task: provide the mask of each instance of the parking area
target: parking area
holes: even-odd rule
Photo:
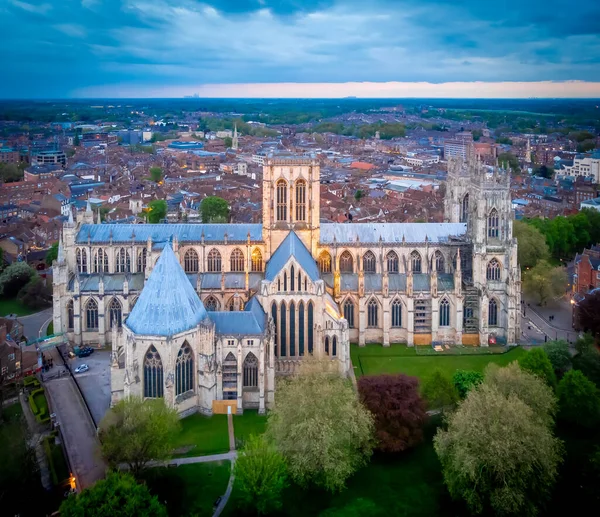
[[[98,425],[109,408],[110,404],[110,358],[111,354],[109,350],[96,350],[92,355],[82,358],[74,358],[69,360],[70,366],[73,372],[80,365],[86,363],[90,369],[86,372],[78,374],[74,374],[86,400],[96,424]]]

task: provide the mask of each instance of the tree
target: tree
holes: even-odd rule
[[[423,426],[427,419],[425,403],[419,393],[417,378],[401,374],[391,375],[365,376],[358,378],[358,389],[361,402],[373,414],[375,427],[375,437],[377,441],[377,448],[385,452],[401,452],[418,444],[423,440]]]
[[[257,436],[251,435],[238,455],[234,468],[236,484],[243,502],[246,506],[254,510],[260,515],[269,513],[280,508],[282,504],[281,494],[287,483],[287,470],[284,458],[273,445],[269,443],[263,435]]]
[[[299,484],[305,486],[311,483],[331,491],[343,489],[347,478],[366,463],[371,454],[373,445],[373,417],[359,401],[349,381],[339,376],[337,372],[328,370],[329,362],[304,361],[298,376],[282,380],[278,384],[277,398],[268,418],[267,435],[286,459],[291,477]]]
[[[595,428],[600,420],[600,392],[594,383],[589,380],[581,371],[575,370],[571,370],[564,375],[557,388],[557,393],[559,400],[559,417],[569,423],[588,428]]]
[[[147,486],[139,484],[131,474],[119,472],[110,472],[106,478],[97,482],[77,495],[68,497],[60,506],[60,516],[65,517],[128,517],[132,516],[147,517],[167,517],[166,508],[159,502],[156,496],[152,496]]]
[[[101,422],[99,434],[103,456],[111,466],[116,467],[121,464],[127,464],[132,473],[137,476],[145,467],[149,461],[167,459],[172,454],[173,440],[179,430],[180,424],[176,410],[167,406],[163,399],[145,400],[135,397],[131,397],[120,401],[109,411]]]
[[[452,381],[461,399],[465,398],[470,390],[483,382],[483,374],[477,371],[461,370],[457,370],[453,375]]]
[[[586,332],[590,332],[596,340],[600,340],[600,290],[595,290],[585,295],[585,298],[576,305],[576,313],[578,326]]]
[[[0,181],[8,183],[8,182],[12,182],[21,181],[24,176],[24,169],[18,165],[13,163],[0,163]]]
[[[428,403],[429,409],[438,409],[451,408],[455,407],[459,400],[459,394],[455,385],[449,377],[440,369],[436,369],[423,380],[421,387],[421,393]]]
[[[577,340],[575,346],[578,353],[573,359],[573,368],[580,371],[590,380],[596,384],[596,386],[600,388],[600,353],[596,347],[593,336],[590,334],[586,334]]]
[[[484,380],[483,384],[492,388],[507,397],[513,395],[517,397],[531,408],[535,417],[549,427],[553,424],[557,408],[556,398],[548,385],[539,377],[520,368],[518,363],[514,361],[504,368],[492,363],[486,367]]]
[[[166,217],[167,211],[167,204],[165,200],[154,200],[149,203],[146,212],[146,216],[148,223],[156,224],[162,221]]]
[[[531,515],[537,513],[537,508],[549,498],[557,476],[557,467],[561,461],[562,449],[561,442],[553,436],[550,428],[534,416],[534,411],[514,394],[506,396],[490,385],[483,385],[470,391],[466,399],[448,419],[448,430],[439,429],[434,439],[434,447],[442,465],[444,480],[453,499],[463,499],[473,513],[487,513],[491,510],[498,515]]]
[[[523,289],[525,293],[535,299],[540,306],[545,305],[549,299],[559,296],[565,293],[567,279],[565,270],[560,267],[553,267],[545,260],[540,260],[535,267],[524,273]]]
[[[42,309],[52,305],[52,286],[46,283],[36,274],[18,293],[17,298],[22,304],[31,309],[36,310]]]
[[[538,176],[545,178],[552,178],[554,174],[554,169],[551,167],[547,167],[546,165],[542,165],[534,171],[535,175]]]
[[[58,242],[56,242],[51,245],[46,255],[45,260],[47,266],[51,266],[56,259],[57,261],[58,251]]]
[[[568,342],[564,340],[559,340],[555,341],[551,341],[545,344],[543,348],[547,355],[553,367],[555,373],[558,377],[562,377],[562,375],[571,368],[572,360]]]
[[[524,354],[518,361],[520,367],[524,370],[536,375],[544,381],[549,386],[553,388],[556,387],[556,376],[551,362],[544,349],[540,348],[533,348]]]
[[[7,298],[12,298],[17,295],[20,290],[30,281],[30,279],[37,275],[36,271],[25,262],[17,262],[5,268],[0,277],[0,294]]]
[[[161,167],[155,166],[151,167],[150,167],[149,171],[151,180],[157,183],[161,181],[163,172]]]
[[[517,238],[518,244],[518,262],[522,269],[534,267],[541,260],[546,260],[549,256],[549,252],[544,235],[535,227],[522,221],[515,220],[513,224],[513,235]]]
[[[373,500],[365,498],[357,498],[352,500],[342,507],[330,508],[319,514],[319,517],[382,517],[387,514],[382,509],[377,506]]]
[[[359,189],[359,190],[356,191],[354,195],[356,201],[359,201],[364,195],[363,191]]]
[[[217,196],[208,196],[202,200],[200,208],[203,223],[225,223],[229,221],[229,214],[230,210],[227,201]]]
[[[233,141],[231,137],[226,137],[225,136],[224,141],[225,148],[231,148],[233,143]]]
[[[513,154],[509,152],[505,152],[498,155],[498,162],[503,166],[509,166],[512,171],[516,173],[520,170],[518,158]]]

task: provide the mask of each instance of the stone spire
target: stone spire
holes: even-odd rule
[[[238,150],[239,145],[238,141],[237,122],[234,126],[234,131],[232,141],[232,149],[236,151]]]
[[[58,264],[64,264],[65,260],[65,255],[62,237],[62,231],[59,236],[59,241],[57,255],[57,259],[56,259]]]

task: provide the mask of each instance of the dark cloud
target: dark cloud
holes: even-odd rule
[[[80,91],[101,91],[103,85],[181,86],[207,83],[389,81],[500,81],[577,80],[600,81],[600,3],[596,0],[506,0],[497,2],[438,0],[431,2],[416,0],[209,0],[46,0],[4,0],[0,5],[0,51],[3,58],[3,78],[0,82],[0,96],[67,96]]]

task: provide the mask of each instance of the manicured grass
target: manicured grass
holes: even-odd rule
[[[437,356],[425,355],[417,355],[415,351],[403,345],[394,345],[388,348],[375,345],[360,348],[353,344],[351,350],[352,360],[356,375],[373,375],[387,373],[403,373],[421,378],[425,377],[433,370],[438,368],[451,375],[458,369],[482,371],[491,362],[504,366],[520,357],[525,352],[522,348],[516,347],[503,354],[471,355],[442,355]]]
[[[176,455],[186,457],[206,455],[223,453],[229,451],[229,445],[227,419],[227,415],[215,415],[211,417],[207,417],[199,414],[195,414],[181,420],[182,428],[176,441],[175,447],[176,449],[189,446],[194,446],[190,451]]]
[[[263,434],[265,431],[267,419],[266,415],[259,415],[257,410],[244,410],[243,415],[234,415],[233,418],[234,431],[236,442],[236,448],[244,442],[250,435],[254,434],[256,435]]]
[[[156,495],[161,503],[166,504],[169,517],[188,516],[213,516],[213,505],[216,499],[224,494],[228,483],[230,472],[230,461],[219,462],[201,463],[179,466],[175,468],[153,468],[145,472],[143,476],[152,494]]]
[[[47,417],[49,411],[48,406],[47,400],[43,391],[40,392],[35,394],[33,398],[36,405],[40,413],[44,413]]]
[[[0,299],[0,317],[6,316],[10,314],[15,314],[19,316],[26,316],[37,311],[30,309],[22,304],[18,300],[14,299],[6,299],[2,298],[4,299]]]

